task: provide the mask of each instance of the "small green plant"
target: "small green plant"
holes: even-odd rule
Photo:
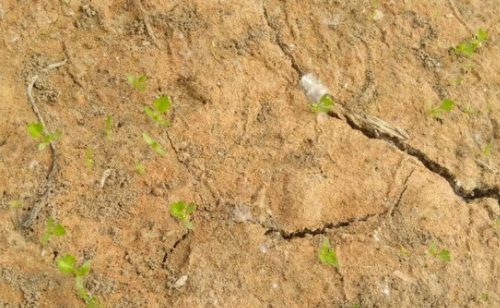
[[[42,142],[39,144],[38,148],[40,151],[46,148],[49,143],[57,139],[62,135],[62,131],[59,130],[52,134],[45,134],[43,125],[41,123],[35,122],[36,123],[31,123],[27,124],[27,128],[29,135],[35,139],[40,138],[42,138]]]
[[[11,200],[13,201],[9,201],[8,204],[11,208],[20,208],[24,206],[24,204],[17,200]]]
[[[142,75],[136,78],[134,75],[130,74],[126,74],[126,77],[128,81],[132,84],[134,88],[140,91],[142,91],[146,90],[146,88],[144,84],[146,80],[146,76]]]
[[[471,116],[473,116],[477,114],[477,111],[473,110],[470,105],[471,104],[468,104],[463,107],[463,112],[468,115]]]
[[[453,49],[456,54],[463,55],[467,57],[471,57],[474,52],[475,52],[477,48],[483,46],[488,36],[488,35],[483,29],[479,29],[475,34],[474,37],[466,42],[462,43]]]
[[[490,151],[491,149],[492,143],[491,141],[487,143],[485,147],[482,151],[482,154],[485,156],[489,157],[491,155]]]
[[[437,119],[443,119],[442,113],[440,112],[449,112],[453,109],[452,108],[455,103],[453,100],[447,99],[443,99],[438,107],[433,108],[430,102],[428,102],[427,109],[427,114]]]
[[[485,302],[489,300],[489,293],[483,293],[481,296],[477,297],[477,301],[480,302]]]
[[[330,265],[334,267],[339,267],[339,264],[337,260],[335,251],[330,249],[330,246],[328,238],[325,238],[319,251],[318,258],[319,256],[320,261],[324,264]]]
[[[330,111],[330,107],[334,105],[333,101],[328,94],[324,94],[318,103],[310,104],[309,103],[308,107],[311,111],[315,113],[322,112],[326,113]]]
[[[492,225],[493,229],[494,228],[500,229],[500,218],[498,218]]]
[[[158,143],[153,140],[150,136],[145,133],[142,134],[143,138],[150,147],[152,149],[162,156],[166,156],[166,153],[164,149],[160,147]]]
[[[433,241],[429,248],[426,250],[425,251],[426,254],[431,255],[440,259],[443,261],[448,262],[451,260],[450,254],[448,250],[444,249],[437,251],[437,242],[435,241]]]
[[[97,297],[88,295],[85,289],[82,277],[88,273],[90,269],[91,262],[92,261],[88,260],[83,263],[81,267],[77,268],[75,266],[76,259],[70,254],[66,254],[65,256],[57,259],[56,262],[59,269],[61,273],[67,274],[71,274],[75,277],[76,287],[79,294],[85,302],[88,308],[103,308],[97,305]]]
[[[86,150],[85,156],[85,160],[86,166],[88,169],[92,169],[94,165],[94,162],[92,158],[92,152],[90,148]]]
[[[138,174],[143,175],[147,172],[145,170],[141,165],[141,164],[137,162],[136,164],[135,162],[135,169]]]
[[[61,236],[65,234],[66,232],[65,228],[60,224],[55,224],[54,226],[54,221],[52,217],[48,217],[46,224],[46,229],[45,233],[42,238],[42,243],[46,245],[49,241],[49,240],[52,235],[57,236]]]
[[[107,116],[105,124],[105,128],[106,136],[108,140],[111,139],[111,128],[112,120],[111,116]]]
[[[461,85],[464,79],[463,77],[458,77],[456,78],[452,80],[451,79],[450,85],[452,86],[456,86]]]
[[[193,223],[188,220],[188,216],[195,210],[195,205],[194,203],[190,203],[186,206],[184,202],[180,201],[176,202],[175,202],[170,205],[170,214],[175,217],[179,219],[180,221],[184,223],[185,227],[190,230],[193,229]]]
[[[161,96],[155,100],[153,106],[155,110],[154,111],[150,108],[146,106],[144,110],[146,114],[158,124],[161,126],[166,126],[170,125],[170,122],[161,118],[162,114],[163,114],[168,111],[168,110],[170,106],[170,98],[167,96]]]
[[[404,256],[406,257],[410,257],[411,255],[411,253],[403,247],[401,246],[400,252],[399,253]]]

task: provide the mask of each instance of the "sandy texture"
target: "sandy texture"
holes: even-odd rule
[[[79,264],[91,259],[92,266],[84,285],[103,307],[346,307],[500,307],[498,275],[500,264],[500,181],[500,43],[500,8],[496,0],[382,1],[251,1],[122,1],[27,1],[0,0],[0,251],[0,307],[86,307],[75,288],[74,279],[58,271],[55,260],[68,252],[76,257]],[[63,136],[55,142],[58,156],[55,173],[36,219],[29,228],[21,226],[44,193],[53,157],[50,150],[37,151],[38,142],[28,135],[25,124],[37,121],[25,92],[34,75],[40,76],[33,85],[33,97],[49,131],[63,130]],[[336,103],[329,114],[315,114],[308,110],[309,99],[298,81],[309,72],[318,78]],[[143,112],[159,95],[170,95],[172,104],[165,116],[173,125],[160,128]],[[169,214],[169,204],[180,200],[196,203],[192,232]],[[480,27],[489,34],[488,41],[469,58],[455,54],[451,48],[473,37]],[[48,216],[64,225],[68,234],[41,245]],[[341,266],[336,268],[321,263],[317,255],[324,238],[328,238]],[[445,97],[457,102],[441,121],[426,114],[427,101],[436,107]],[[425,253],[433,241],[450,252],[450,263]],[[133,89],[125,74],[146,75],[146,91]],[[165,157],[158,156],[142,139],[143,132],[151,136],[167,153]],[[105,137],[105,117],[112,116],[111,139]],[[85,153],[90,147],[95,166],[86,168]],[[17,199],[25,206],[14,210],[7,203]],[[139,161],[147,173],[139,175],[133,166]],[[68,63],[56,68],[46,68],[65,59]],[[487,156],[482,152],[489,142],[492,146]]]

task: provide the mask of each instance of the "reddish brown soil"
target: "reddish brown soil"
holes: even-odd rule
[[[362,307],[500,307],[500,229],[500,143],[500,7],[497,0],[313,1],[168,1],[164,0],[70,1],[0,0],[0,259],[0,307],[85,307],[70,275],[60,273],[54,260],[68,253],[76,256],[78,265],[91,259],[91,268],[84,285],[103,307]],[[40,76],[31,92],[49,131],[63,130],[63,136],[55,142],[58,162],[45,204],[29,229],[21,226],[43,194],[53,157],[50,150],[37,151],[38,141],[27,135],[26,124],[38,121],[27,99],[27,86],[34,75]],[[336,104],[329,115],[311,113],[299,79],[312,72],[328,89]],[[173,125],[159,128],[143,111],[160,95],[170,95],[173,104],[165,116]],[[376,117],[408,133],[408,138],[399,139],[352,121],[350,116]],[[179,200],[196,203],[191,233],[169,213],[169,204]],[[469,58],[455,54],[451,48],[471,38],[480,27],[489,34],[488,41]],[[338,257],[339,268],[321,264],[317,255],[324,238],[328,238]],[[48,216],[65,226],[68,234],[41,245]],[[426,114],[427,101],[436,107],[445,97],[457,102],[440,121]],[[126,73],[147,76],[146,91],[136,91],[126,80]],[[425,253],[433,241],[450,252],[450,263]],[[159,157],[141,138],[147,132],[168,154]],[[95,167],[86,168],[85,151],[91,148]],[[105,119],[112,116],[111,139],[105,137]],[[147,170],[143,176],[134,171],[136,161]],[[7,204],[16,199],[25,205],[15,210]],[[48,65],[68,60],[58,68],[44,70]],[[492,145],[488,156],[482,153],[488,142]]]

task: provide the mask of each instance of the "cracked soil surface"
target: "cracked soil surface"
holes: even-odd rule
[[[438,0],[370,1],[318,0],[306,1],[250,0],[176,1],[164,0],[70,1],[0,0],[0,251],[0,307],[85,307],[76,290],[73,278],[58,272],[55,259],[70,252],[78,261],[92,260],[91,272],[84,277],[86,290],[104,307],[395,307],[500,307],[500,142],[500,7],[497,0]],[[50,150],[37,151],[38,142],[27,135],[26,124],[38,121],[27,99],[27,86],[35,75],[39,76],[31,92],[49,131],[63,130],[63,136],[55,142],[58,162],[44,203],[30,228],[21,226],[45,191],[53,157]],[[314,114],[307,109],[310,102],[298,81],[311,72],[327,87],[335,103],[329,114]],[[143,111],[160,95],[169,95],[173,103],[165,116],[173,125],[159,128]],[[181,200],[197,204],[191,232],[169,214],[169,204]],[[450,48],[470,39],[480,27],[488,33],[488,41],[469,58],[455,54]],[[322,264],[317,257],[323,238],[328,238],[341,266],[337,268]],[[64,225],[68,234],[41,245],[48,216]],[[446,97],[457,102],[440,121],[426,114],[426,104],[438,105]],[[408,134],[400,138],[374,128],[365,119],[379,119]],[[126,80],[126,73],[147,76],[146,91],[136,91]],[[425,253],[433,241],[450,252],[450,263]],[[168,154],[159,157],[141,138],[146,131]],[[91,149],[95,167],[88,169],[85,163],[85,149]],[[105,117],[112,116],[111,139],[105,138]],[[14,210],[7,203],[18,199],[25,206]],[[134,171],[137,161],[147,170],[143,176]],[[60,67],[44,70],[50,64],[68,60]],[[483,153],[486,144],[492,145],[488,156]]]

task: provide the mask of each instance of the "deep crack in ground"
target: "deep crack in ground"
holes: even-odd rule
[[[448,169],[429,158],[424,152],[400,139],[373,130],[368,128],[359,126],[347,117],[342,119],[332,112],[329,115],[340,120],[344,120],[354,130],[359,131],[368,138],[382,140],[394,146],[406,154],[415,158],[422,163],[424,167],[433,173],[438,175],[447,181],[454,192],[457,196],[467,202],[483,198],[491,198],[496,199],[500,207],[500,190],[497,186],[489,187],[482,184],[483,187],[478,187],[470,191],[465,190],[460,184],[456,176]],[[355,222],[366,221],[370,218],[376,216],[383,215],[384,213],[379,214],[370,214],[361,218],[353,218],[346,221],[334,223],[328,223],[317,229],[312,229],[306,228],[302,230],[287,232],[281,229],[271,228],[266,231],[265,234],[279,233],[284,239],[289,240],[297,237],[302,238],[308,235],[313,235],[325,234],[326,231],[341,227],[346,227]],[[299,77],[305,74],[299,67],[294,57],[291,53],[288,46],[282,40],[280,32],[275,23],[270,16],[267,7],[263,4],[264,19],[274,35],[274,40],[277,45],[285,56],[289,59],[292,69],[296,71]],[[366,75],[367,80],[374,77],[368,74]]]

